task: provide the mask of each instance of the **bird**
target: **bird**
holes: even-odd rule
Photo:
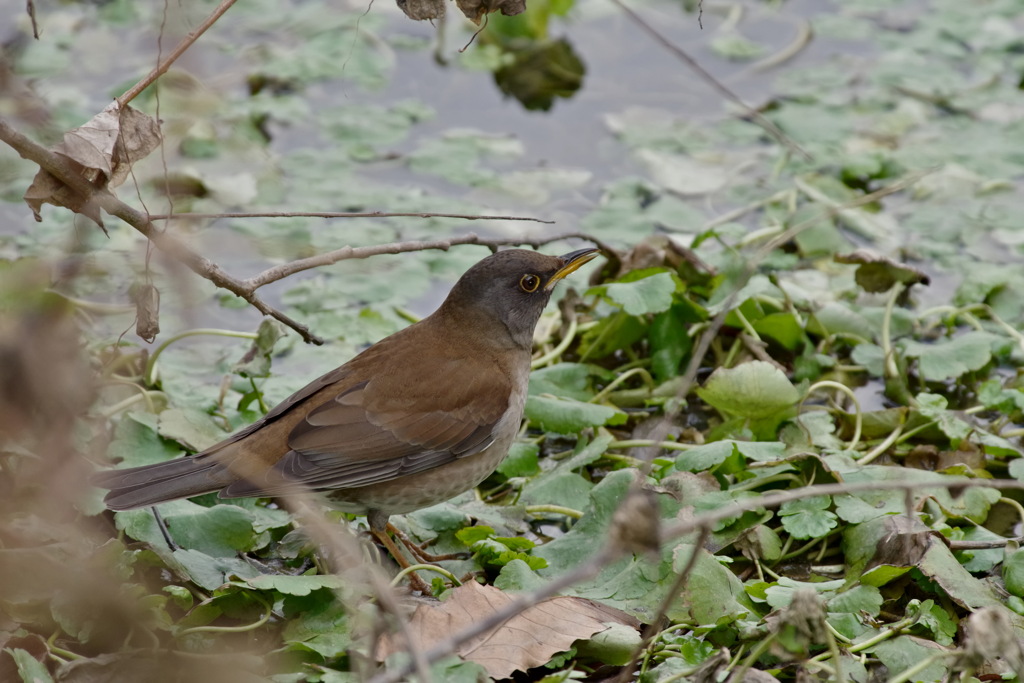
[[[601,253],[597,248],[584,248],[557,257],[523,249],[498,250],[464,272],[434,313],[368,347],[343,365],[310,382],[249,426],[198,454],[149,465],[102,471],[93,476],[92,484],[109,490],[103,501],[110,510],[129,510],[214,492],[221,498],[272,497],[299,491],[319,493],[333,509],[366,516],[370,531],[402,566],[407,566],[388,534],[390,515],[402,514],[442,502],[473,488],[493,472],[507,454],[520,429],[526,400],[534,330],[556,284]]]

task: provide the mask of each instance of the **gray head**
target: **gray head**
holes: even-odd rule
[[[521,348],[530,349],[534,329],[555,285],[562,279],[599,254],[599,249],[586,248],[555,257],[518,248],[500,251],[485,258],[473,266],[459,279],[438,311],[440,315],[455,315],[485,324],[497,320],[506,329],[513,344]]]

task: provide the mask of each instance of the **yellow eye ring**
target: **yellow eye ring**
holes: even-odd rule
[[[527,293],[532,293],[536,291],[540,285],[540,279],[538,276],[531,274],[526,274],[521,277],[519,285],[522,290]]]

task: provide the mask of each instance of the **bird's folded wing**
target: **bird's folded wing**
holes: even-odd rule
[[[490,387],[468,386],[451,394],[445,402],[415,400],[416,389],[410,386],[408,392],[376,392],[372,382],[360,382],[311,411],[292,430],[288,438],[289,451],[280,459],[267,480],[261,482],[239,481],[225,489],[225,496],[274,495],[298,484],[312,490],[366,486],[425,471],[480,452],[493,442],[495,429],[508,409],[510,388],[499,375]],[[410,410],[416,404],[434,408],[426,411]]]

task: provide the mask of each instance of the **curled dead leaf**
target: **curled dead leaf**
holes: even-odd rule
[[[554,655],[569,649],[575,641],[588,638],[609,628],[610,624],[624,624],[635,628],[639,623],[625,612],[582,598],[559,596],[541,601],[485,633],[463,644],[456,652],[461,658],[481,664],[494,679],[507,678],[514,673],[544,664]],[[514,600],[514,596],[493,587],[470,582],[453,590],[445,602],[418,606],[409,623],[408,628],[420,649],[428,649],[473,624],[488,618]],[[400,635],[384,637],[376,655],[381,662],[395,652],[408,650]]]
[[[134,289],[131,293],[136,307],[136,334],[141,338],[150,343],[156,338],[160,330],[159,318],[160,296],[159,290],[153,284],[144,284]]]
[[[1013,668],[1019,671],[1024,663],[1024,651],[1014,634],[1014,628],[1006,610],[993,607],[985,607],[977,610],[968,617],[965,631],[966,637],[962,656],[968,666],[978,668],[991,661],[1001,658]]]
[[[847,254],[837,254],[832,258],[836,263],[853,264],[859,265],[854,276],[856,281],[866,292],[877,293],[886,292],[894,286],[897,282],[909,287],[914,284],[929,284],[930,280],[929,276],[920,270],[865,249],[861,249]]]
[[[159,124],[151,117],[130,107],[120,108],[115,100],[88,122],[65,133],[63,141],[53,147],[52,151],[68,160],[73,169],[84,177],[98,190],[114,187],[124,182],[133,164],[147,155],[160,144]],[[42,219],[39,212],[43,204],[48,203],[64,207],[88,217],[103,228],[98,206],[87,197],[83,197],[66,186],[47,171],[40,169],[24,196],[37,221]]]
[[[444,17],[446,9],[445,4],[447,0],[396,0],[396,4],[408,18],[415,20],[431,20]]]
[[[526,8],[526,0],[456,0],[457,5],[462,13],[469,19],[478,25],[485,15],[499,10],[504,16],[512,16],[522,13]]]

